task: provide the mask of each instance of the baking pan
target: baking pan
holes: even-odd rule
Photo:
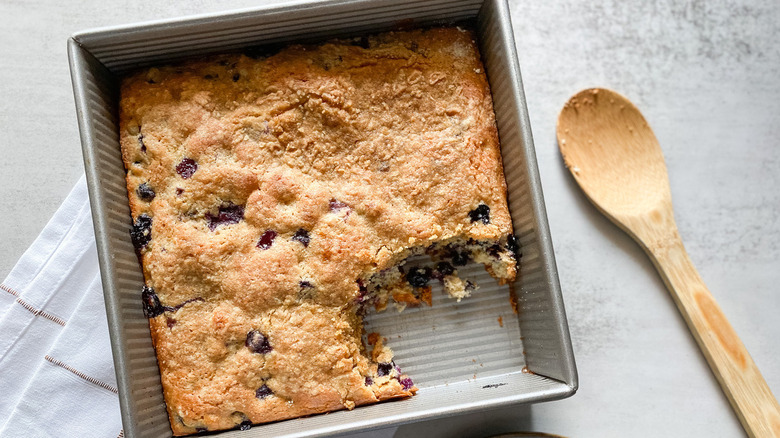
[[[505,0],[346,0],[286,5],[95,30],[74,34],[68,42],[68,51],[118,385],[125,437],[159,437],[171,435],[147,320],[142,313],[140,293],[144,279],[129,236],[131,220],[119,143],[117,114],[119,78],[128,71],[145,66],[173,62],[195,56],[296,42],[307,42],[412,27],[463,22],[477,29],[478,41],[492,91],[507,183],[510,214],[523,251],[520,274],[516,283],[499,287],[480,265],[467,267],[462,271],[481,286],[480,291],[459,303],[434,292],[434,307],[367,315],[365,323],[367,330],[381,332],[395,352],[395,362],[414,379],[420,390],[414,398],[256,426],[249,431],[223,431],[223,436],[316,436],[373,428],[520,403],[547,401],[571,396],[579,386],[550,237],[513,36],[508,5]],[[516,313],[508,297],[516,296]]]

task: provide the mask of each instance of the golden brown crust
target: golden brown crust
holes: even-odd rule
[[[149,320],[173,430],[176,435],[233,427],[242,422],[262,423],[413,395],[414,391],[396,369],[383,377],[364,349],[360,319],[355,313],[361,292],[356,280],[394,265],[409,249],[451,239],[505,242],[511,226],[490,93],[472,33],[452,28],[381,34],[368,39],[369,48],[339,40],[314,47],[292,46],[264,60],[234,55],[178,66],[151,69],[124,79],[121,90],[120,137],[133,219],[145,214],[152,219],[151,240],[140,250],[146,283],[155,290],[164,309]],[[266,352],[251,352],[246,343],[251,331],[260,331],[272,349]],[[482,203],[490,207],[489,221],[475,220],[470,214]],[[497,276],[511,280],[515,274],[513,264]],[[142,183],[154,191],[154,197],[139,192]],[[296,234],[305,229],[306,239]]]

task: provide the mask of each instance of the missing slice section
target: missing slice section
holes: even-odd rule
[[[482,264],[487,272],[501,284],[513,281],[517,271],[518,248],[516,236],[509,235],[497,240],[481,240],[456,238],[434,243],[426,247],[411,247],[398,256],[399,260],[390,267],[356,280],[360,290],[357,312],[363,315],[372,308],[379,312],[385,311],[390,304],[400,312],[409,307],[417,307],[423,305],[432,306],[432,284],[438,282],[449,296],[459,302],[476,292],[479,286],[458,269],[466,270],[466,265],[473,263]],[[414,393],[417,389],[411,377],[404,374],[394,361],[394,355],[379,333],[373,332],[365,336],[364,342],[371,350],[372,365],[366,378],[366,386],[382,386],[392,379],[397,380],[404,389]]]

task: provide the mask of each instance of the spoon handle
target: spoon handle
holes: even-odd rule
[[[750,355],[696,270],[690,259],[674,224],[667,222],[662,231],[652,226],[646,233],[635,228],[635,234],[655,265],[723,390],[749,437],[780,437],[780,406]],[[645,225],[654,222],[646,220]]]

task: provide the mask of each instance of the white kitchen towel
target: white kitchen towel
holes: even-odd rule
[[[98,266],[94,235],[85,179],[82,177],[41,233],[0,286],[0,389],[0,437],[110,437],[123,435],[122,431],[117,392]]]

